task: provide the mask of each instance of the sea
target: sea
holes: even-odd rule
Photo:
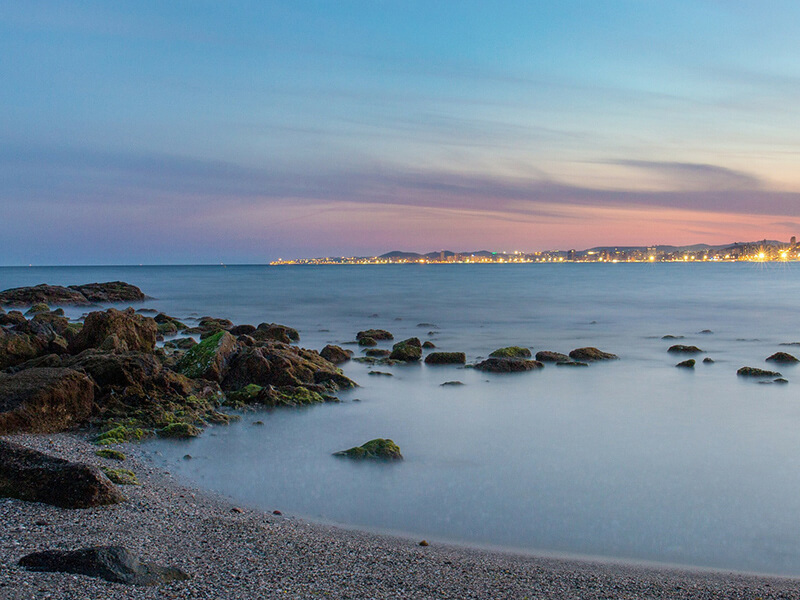
[[[464,351],[470,364],[509,344],[561,352],[592,345],[621,358],[580,368],[553,367],[520,374],[493,374],[456,366],[343,364],[343,371],[361,386],[338,394],[340,402],[305,407],[247,411],[232,425],[208,427],[200,437],[184,441],[149,440],[142,445],[153,461],[189,484],[230,497],[235,503],[304,519],[428,540],[536,554],[591,557],[800,576],[800,367],[764,362],[777,350],[799,355],[800,330],[800,265],[792,263],[571,264],[316,266],[175,266],[0,268],[0,289],[41,283],[68,284],[122,280],[136,285],[153,298],[135,307],[162,311],[190,324],[206,314],[242,323],[276,322],[298,328],[301,346],[318,350],[330,342],[361,352],[353,342],[359,329],[380,328],[393,332],[396,341],[411,337],[432,341],[440,351]],[[331,455],[379,436],[398,443],[405,459],[395,463],[356,462]],[[742,365],[781,371],[788,385],[737,377]],[[686,357],[666,352],[675,343],[700,346],[694,369],[675,368]],[[68,314],[77,319],[86,308],[69,308]],[[465,385],[441,386],[451,380]]]

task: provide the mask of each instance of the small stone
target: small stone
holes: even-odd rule
[[[245,511],[241,508],[237,507],[233,507],[230,512],[240,514],[244,512]]]
[[[695,359],[688,359],[677,364],[674,366],[681,368],[694,368],[694,367],[696,363]]]
[[[188,454],[185,454],[183,457],[184,460],[191,460],[193,458],[192,455]]]
[[[274,515],[281,516],[282,514],[283,513],[279,510],[273,510],[272,513]]]
[[[260,420],[256,420],[258,421],[255,421],[251,424],[259,426],[264,425],[264,422]]]
[[[429,545],[429,543],[425,540],[421,540],[418,545],[424,547],[430,546]]]
[[[705,357],[702,362],[706,364],[712,364],[715,362],[712,358],[708,357]]]

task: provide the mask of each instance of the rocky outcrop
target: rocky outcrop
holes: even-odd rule
[[[677,344],[669,347],[668,352],[673,353],[681,353],[688,354],[697,353],[701,353],[704,351],[696,346],[692,345],[685,345]]]
[[[432,352],[426,356],[424,363],[431,365],[456,364],[466,364],[466,356],[464,352]]]
[[[785,364],[791,364],[795,363],[800,362],[796,357],[788,353],[784,352],[777,352],[764,360],[768,361]]]
[[[737,375],[743,377],[764,378],[768,378],[781,377],[781,373],[773,371],[765,370],[758,368],[746,366],[737,370]]]
[[[494,350],[489,355],[490,357],[499,358],[529,358],[533,355],[528,348],[515,346],[505,347]]]
[[[344,349],[336,345],[326,345],[320,352],[320,356],[333,364],[340,364],[350,360],[352,356],[352,351]]]
[[[191,347],[177,364],[179,372],[191,378],[200,378],[220,382],[227,373],[229,362],[239,349],[236,338],[226,331],[221,331]]]
[[[390,439],[376,438],[362,445],[334,453],[334,456],[346,457],[354,459],[381,460],[402,460],[403,458],[399,447]]]
[[[150,563],[141,562],[138,558],[125,548],[120,546],[98,546],[69,551],[61,550],[50,550],[32,553],[22,557],[19,562],[20,566],[32,571],[63,572],[104,579],[116,583],[138,585],[151,585],[189,579],[187,574],[175,567],[165,567]]]
[[[421,343],[419,339],[415,337],[404,340],[393,345],[392,351],[389,357],[391,360],[395,360],[407,362],[415,362],[421,360],[422,352]]]
[[[360,340],[366,337],[371,338],[374,340],[393,340],[394,336],[389,332],[385,330],[377,329],[367,329],[369,330],[359,331],[356,336],[356,340]]]
[[[117,336],[121,349],[133,351],[153,352],[156,343],[157,325],[154,319],[140,315],[130,308],[123,311],[111,308],[105,311],[90,312],[85,318],[83,327],[69,344],[70,353],[75,354],[90,348],[98,348],[112,335]]]
[[[536,353],[535,358],[537,361],[544,362],[570,362],[570,357],[564,354],[558,352],[550,351],[540,351]]]
[[[68,430],[86,421],[92,413],[94,406],[94,384],[85,374],[69,368],[30,368],[11,375],[0,374],[0,434],[19,432],[47,433]]]
[[[25,362],[35,358],[46,352],[48,341],[31,334],[21,333],[14,331],[10,331],[0,328],[0,369],[5,369]]]
[[[541,362],[534,360],[529,360],[521,358],[490,357],[485,360],[475,365],[476,369],[489,372],[502,373],[523,372],[541,368],[544,366]]]
[[[43,284],[35,286],[8,289],[0,293],[0,305],[11,306],[30,306],[42,303],[50,305],[89,305],[93,303],[130,302],[142,301],[147,298],[138,287],[122,282],[108,282],[106,283],[95,283],[65,287]]]
[[[253,333],[249,334],[255,339],[259,341],[275,341],[287,344],[299,341],[300,337],[297,330],[283,325],[272,323],[261,323]]]
[[[594,347],[585,347],[581,348],[575,349],[569,353],[569,357],[577,361],[592,361],[611,360],[615,360],[619,358],[617,355],[602,351]]]
[[[97,467],[67,461],[0,439],[0,496],[35,502],[41,502],[65,508],[85,508],[122,502],[125,498],[112,483]]]

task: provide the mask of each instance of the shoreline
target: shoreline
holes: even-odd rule
[[[119,446],[128,456],[122,464],[93,455],[97,447],[76,434],[2,436],[53,455],[101,466],[123,466],[134,471],[142,485],[120,487],[129,500],[118,505],[88,509],[72,510],[10,499],[0,499],[0,597],[11,600],[37,598],[81,599],[160,598],[579,598],[800,598],[800,586],[797,578],[588,558],[537,555],[448,543],[419,547],[418,540],[265,513],[259,510],[237,507],[222,495],[203,491],[182,483],[149,459],[136,443]],[[68,549],[101,544],[123,544],[144,560],[180,567],[192,576],[190,580],[151,587],[123,585],[71,574],[27,572],[16,565],[26,553],[47,549]]]

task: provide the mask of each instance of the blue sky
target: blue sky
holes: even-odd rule
[[[693,243],[788,237],[800,231],[800,35],[800,5],[793,2],[504,2],[500,7],[481,2],[393,2],[372,0],[361,2],[68,2],[7,2],[0,10],[0,108],[0,263],[42,264],[263,262],[277,257],[370,254],[392,250],[474,249],[531,250],[613,244]]]

